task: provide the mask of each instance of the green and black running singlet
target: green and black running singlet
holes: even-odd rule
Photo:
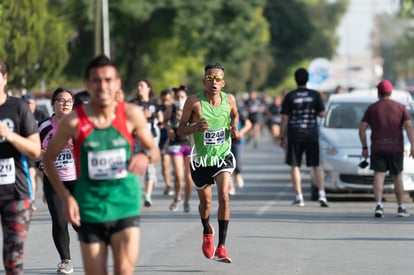
[[[104,129],[100,129],[94,128],[94,124],[87,118],[82,105],[76,108],[79,119],[78,130],[78,138],[74,145],[74,151],[75,161],[77,168],[78,179],[75,186],[74,195],[79,205],[81,218],[81,222],[107,222],[139,215],[141,204],[141,189],[138,176],[128,171],[128,162],[132,154],[134,141],[132,136],[128,131],[126,125],[126,118],[124,102],[118,102],[115,118],[110,126]]]
[[[212,106],[207,100],[204,95],[204,91],[197,94],[200,99],[201,105],[201,118],[205,118],[210,126],[209,129],[204,132],[193,132],[191,143],[192,147],[192,160],[198,163],[203,163],[207,166],[216,166],[220,159],[224,159],[230,152],[231,142],[229,129],[230,125],[230,113],[227,94],[221,91],[221,97],[222,101],[219,106]]]

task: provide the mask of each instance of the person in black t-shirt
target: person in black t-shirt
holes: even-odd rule
[[[239,121],[238,126],[239,136],[236,138],[232,138],[231,148],[231,152],[232,152],[236,160],[236,166],[233,175],[233,177],[239,189],[244,187],[244,180],[242,176],[242,168],[244,152],[244,146],[245,142],[244,137],[248,131],[252,128],[252,124],[245,114],[246,112],[243,111],[243,106],[238,108],[239,117]],[[235,195],[236,191],[234,186],[233,181],[231,181],[229,191],[229,195]]]
[[[173,166],[174,182],[174,190],[175,196],[169,207],[170,211],[177,211],[182,201],[181,193],[184,185],[184,201],[183,208],[184,212],[189,213],[190,211],[190,206],[189,202],[192,190],[192,178],[190,168],[190,159],[191,149],[189,137],[188,135],[179,136],[177,133],[178,126],[183,112],[183,108],[187,97],[187,86],[183,85],[177,88],[173,88],[175,101],[174,104],[165,115],[169,122],[167,126],[168,136],[169,139],[168,152],[171,158]]]
[[[0,58],[0,166],[4,169],[0,169],[0,209],[3,238],[3,262],[6,274],[23,274],[24,243],[28,230],[32,212],[31,203],[33,188],[28,171],[28,158],[39,160],[41,157],[41,147],[37,124],[34,117],[27,104],[20,98],[8,96],[5,89],[7,82],[7,67]]]
[[[281,108],[281,104],[283,100],[283,96],[284,95],[280,94],[275,96],[271,105],[267,108],[266,113],[266,123],[272,138],[274,144],[279,144],[280,130],[281,115],[280,114]]]
[[[314,170],[316,181],[319,191],[319,200],[321,207],[328,207],[324,185],[324,171],[320,164],[319,155],[319,138],[317,116],[321,117],[325,116],[325,108],[320,93],[314,90],[308,89],[306,85],[310,76],[305,68],[300,68],[295,71],[295,80],[297,84],[297,88],[286,95],[282,103],[281,116],[281,133],[280,144],[283,149],[287,146],[286,163],[291,166],[291,172],[292,182],[296,196],[293,205],[304,206],[304,200],[302,192],[300,167],[303,153],[306,153],[306,165]]]
[[[154,99],[154,94],[151,82],[147,79],[139,79],[137,82],[137,97],[129,101],[136,104],[141,107],[146,117],[148,123],[148,127],[153,135],[155,144],[158,146],[160,135],[160,130],[157,122],[163,122],[163,115],[157,103]],[[151,194],[152,196],[153,186],[157,183],[156,169],[154,164],[150,164],[144,177],[145,186],[144,195],[144,207],[151,207],[152,205]],[[139,148],[139,144],[136,144],[136,147]]]
[[[165,185],[164,191],[164,195],[168,196],[172,196],[175,194],[172,187],[171,182],[171,158],[168,152],[168,143],[169,145],[168,132],[167,127],[169,122],[166,114],[171,111],[174,101],[174,97],[172,88],[167,88],[162,91],[160,95],[160,110],[163,114],[164,120],[158,123],[160,130],[159,147],[161,155],[161,170]]]
[[[265,110],[265,106],[263,103],[258,97],[257,91],[252,91],[249,93],[249,97],[245,102],[245,107],[248,112],[248,118],[251,122],[252,123],[252,127],[249,134],[252,138],[253,136],[253,148],[257,148],[260,135],[261,125],[263,118],[263,113]],[[250,136],[249,138],[248,140],[250,140]]]

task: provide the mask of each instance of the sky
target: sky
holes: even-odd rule
[[[370,34],[373,28],[373,19],[375,14],[386,12],[391,14],[397,12],[399,0],[350,0],[350,4],[346,13],[337,29],[337,33],[340,38],[340,43],[337,52],[340,55],[357,54],[367,52],[370,44]]]

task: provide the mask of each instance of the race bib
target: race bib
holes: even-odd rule
[[[212,130],[208,130],[204,132],[204,145],[220,145],[225,143],[225,128],[219,128],[221,129]]]
[[[14,158],[8,158],[6,159],[0,159],[0,185],[11,184],[15,183],[16,178],[15,177],[15,165]]]
[[[100,151],[96,152],[88,152],[88,174],[90,179],[99,180],[118,179],[126,177],[128,173],[127,169],[126,152],[125,148],[119,148],[121,149],[116,149]]]
[[[169,145],[168,148],[168,153],[173,154],[179,153],[181,149],[181,146],[179,145]]]
[[[55,162],[55,166],[58,170],[60,169],[64,169],[69,168],[74,166],[74,160],[73,155],[71,150],[67,149],[65,149],[56,157]]]

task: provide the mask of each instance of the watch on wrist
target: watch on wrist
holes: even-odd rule
[[[150,161],[152,157],[152,155],[150,151],[146,149],[143,149],[139,152],[145,154],[148,158]]]

